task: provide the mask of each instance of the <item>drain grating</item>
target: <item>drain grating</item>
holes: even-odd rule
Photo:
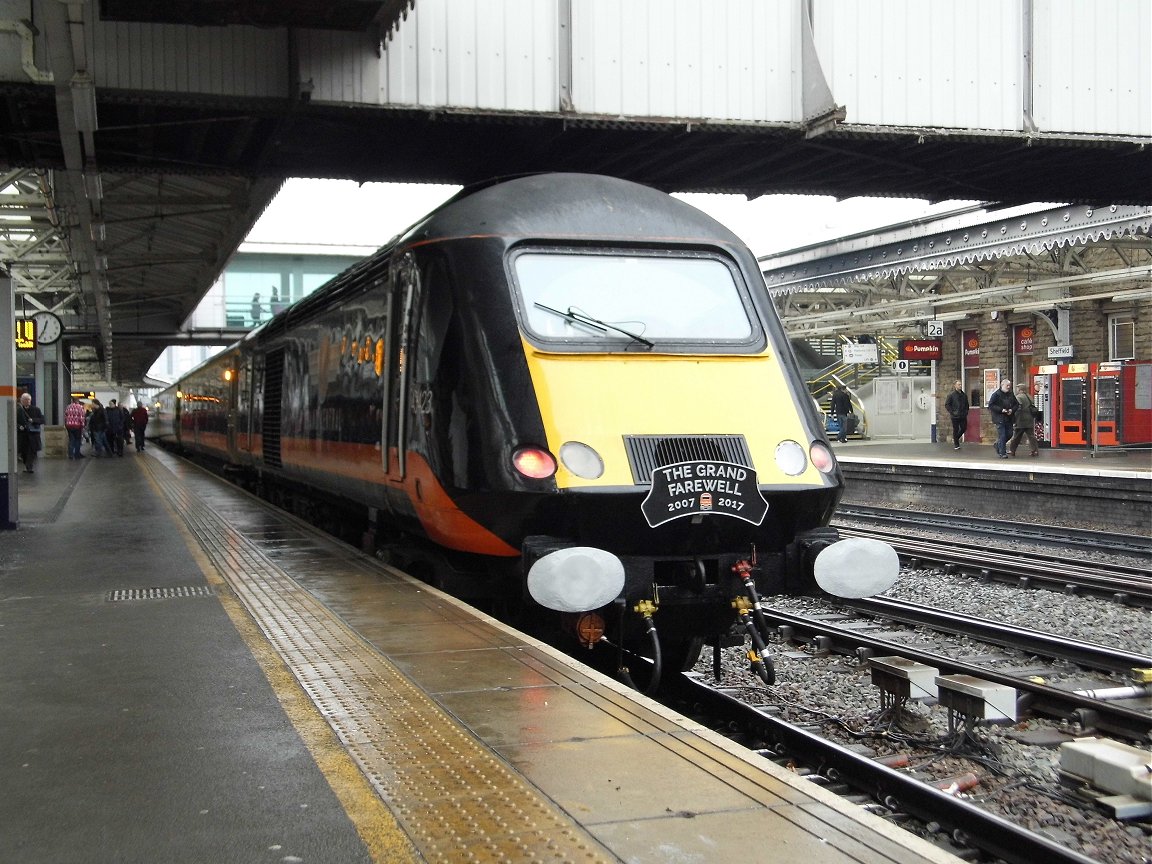
[[[215,590],[211,585],[198,586],[158,587],[135,589],[120,589],[109,592],[106,598],[110,602],[138,600],[215,596]]]

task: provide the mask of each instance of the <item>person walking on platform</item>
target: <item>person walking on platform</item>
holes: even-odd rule
[[[21,394],[17,407],[16,419],[18,456],[24,463],[26,473],[34,473],[37,452],[42,449],[41,432],[44,421],[43,411],[38,407],[33,405],[31,394],[26,392]]]
[[[142,452],[145,448],[145,432],[149,419],[148,409],[139,400],[136,407],[131,414],[131,418],[135,440],[135,448],[137,452]]]
[[[1013,436],[1015,415],[1019,406],[1018,400],[1012,391],[1012,381],[1005,378],[990,398],[987,407],[993,420],[998,426],[998,435],[996,443],[996,450],[999,458],[1008,458],[1007,446],[1009,439]]]
[[[263,309],[261,302],[261,295],[257,291],[253,296],[251,304],[250,314],[252,322],[252,326],[258,325],[262,319]]]
[[[78,397],[72,397],[71,401],[65,410],[64,423],[68,437],[68,456],[70,460],[84,458],[81,452],[86,416],[85,408]]]
[[[107,440],[107,413],[100,400],[94,400],[94,406],[89,416],[88,426],[93,448],[93,455],[98,458],[104,455],[111,455]]]
[[[1015,415],[1014,425],[1015,433],[1008,446],[1009,454],[1014,457],[1017,449],[1022,439],[1028,439],[1032,457],[1038,456],[1038,445],[1034,432],[1034,428],[1036,420],[1034,406],[1028,394],[1026,385],[1017,385],[1016,397],[1018,402],[1018,408]]]
[[[117,456],[122,457],[124,448],[124,436],[127,426],[124,414],[119,407],[117,402],[114,398],[109,404],[105,412],[107,424],[107,442],[110,454],[114,452]]]
[[[837,388],[831,399],[831,409],[838,422],[837,442],[846,442],[848,431],[848,418],[852,411],[851,398],[845,386],[841,384]]]
[[[967,419],[970,409],[970,404],[964,389],[962,381],[958,380],[954,383],[954,389],[949,394],[945,402],[945,408],[952,421],[952,427],[954,450],[961,450],[961,441],[966,433]]]

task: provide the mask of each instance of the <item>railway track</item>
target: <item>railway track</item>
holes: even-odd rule
[[[1075,550],[1094,555],[1103,554],[1128,555],[1146,557],[1152,554],[1152,535],[1119,534],[1088,529],[1012,523],[1011,528],[1013,538],[1040,545],[1057,547],[1063,550]],[[837,521],[855,520],[902,527],[913,525],[920,529],[928,529],[1000,540],[1005,536],[1005,521],[978,517],[917,511],[913,513],[855,504],[837,508]]]
[[[1152,609],[1152,570],[1146,565],[1112,564],[1101,566],[1070,560],[1060,552],[1042,552],[1003,548],[1003,535],[998,546],[992,547],[989,540],[940,539],[909,536],[918,522],[910,517],[902,528],[894,522],[884,527],[863,527],[840,524],[836,526],[841,536],[869,537],[889,543],[903,559],[913,562],[927,561],[941,566],[948,572],[965,572],[989,579],[1015,582],[1023,587],[1045,587],[1066,592],[1108,597],[1124,603]]]
[[[896,656],[937,669],[942,675],[964,675],[1014,688],[1027,709],[1042,715],[1070,721],[1130,740],[1145,740],[1152,729],[1152,714],[1143,709],[1051,686],[1030,668],[1025,676],[1002,671],[984,663],[971,662],[919,647],[904,640],[895,640],[844,622],[837,623],[832,616],[817,618],[766,606],[764,617],[777,634],[777,645],[806,644],[814,651],[854,656],[863,661],[872,656]],[[1004,633],[996,639],[998,644],[1010,643],[1010,636]],[[1096,655],[1101,658],[1108,653],[1105,649]],[[1115,666],[1117,661],[1105,661],[1108,666]]]
[[[789,767],[862,804],[901,828],[935,838],[949,851],[968,857],[974,850],[1009,864],[1034,864],[1041,861],[1056,864],[1099,864],[1093,858],[1080,854],[1051,839],[1009,821],[956,795],[951,784],[943,788],[888,766],[882,760],[835,743],[820,734],[782,719],[689,675],[679,677],[668,703],[683,713],[741,739],[763,755]]]

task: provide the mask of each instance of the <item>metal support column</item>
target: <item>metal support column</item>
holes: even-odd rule
[[[11,529],[18,526],[18,503],[17,492],[18,480],[15,427],[16,419],[16,367],[15,344],[15,295],[10,273],[4,269],[0,269],[0,529]]]

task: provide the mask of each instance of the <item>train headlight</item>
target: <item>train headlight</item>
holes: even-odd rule
[[[569,441],[562,445],[559,452],[560,460],[569,471],[579,477],[586,479],[596,479],[602,476],[604,472],[604,464],[602,459],[592,447],[577,441]]]
[[[545,479],[552,476],[556,470],[556,462],[553,456],[545,449],[531,446],[517,448],[512,457],[513,465],[519,473],[526,477],[534,479]]]
[[[778,444],[775,453],[775,461],[780,470],[791,476],[798,476],[806,470],[807,460],[804,449],[798,442],[791,440],[786,440]]]
[[[822,442],[814,442],[809,451],[809,456],[812,463],[821,473],[828,474],[835,468],[835,462],[831,452]]]

